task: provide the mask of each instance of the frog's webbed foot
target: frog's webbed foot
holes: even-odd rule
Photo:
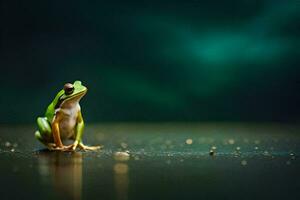
[[[60,147],[58,146],[54,143],[49,143],[48,145],[47,143],[47,148],[51,151],[73,151],[71,147],[70,146],[72,145],[68,146],[64,146]]]
[[[65,147],[65,151],[75,151],[78,145],[78,142],[75,141],[73,144],[66,146]]]
[[[57,150],[58,148],[55,143],[48,143],[46,144],[45,144],[48,149],[51,150]]]
[[[75,151],[78,146],[81,150],[87,151],[85,150],[95,151],[101,148],[103,146],[87,146],[82,143],[79,143],[75,141],[73,144],[66,146],[61,147],[57,147],[55,144],[49,147],[47,147],[51,150],[69,151]]]
[[[102,148],[102,146],[87,146],[82,143],[79,143],[78,145],[80,149],[81,149],[85,151],[87,150],[94,151],[98,150]]]

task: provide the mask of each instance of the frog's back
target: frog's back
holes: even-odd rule
[[[61,90],[56,96],[52,102],[51,102],[47,108],[45,115],[45,116],[50,123],[51,123],[53,119],[55,114],[55,110],[60,98],[64,93],[64,90]]]

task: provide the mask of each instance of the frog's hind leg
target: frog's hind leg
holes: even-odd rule
[[[102,148],[102,146],[88,146],[84,145],[81,141],[78,146],[79,146],[79,148],[85,151],[86,150],[95,151]]]
[[[48,118],[42,117],[38,117],[37,120],[38,127],[39,131],[38,129],[35,133],[36,140],[37,138],[39,141],[50,149],[52,148],[54,144],[52,144],[53,142],[51,127],[47,119]]]
[[[40,134],[43,138],[47,138],[51,137],[52,133],[52,130],[50,124],[47,119],[46,117],[38,117],[37,119],[37,123]]]
[[[42,136],[39,130],[35,131],[35,138],[41,142],[43,144],[47,146],[47,142],[46,141]]]

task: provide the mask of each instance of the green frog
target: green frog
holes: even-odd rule
[[[38,129],[35,133],[35,137],[50,150],[69,151],[75,151],[77,147],[83,150],[96,150],[100,149],[100,146],[87,146],[82,143],[82,139],[84,127],[84,123],[79,102],[83,96],[87,93],[87,88],[82,85],[81,81],[75,81],[73,84],[69,83],[65,84],[63,89],[59,91],[55,98],[50,104],[47,109],[44,117],[38,117],[37,120]],[[68,139],[74,140],[73,144],[66,146],[61,142]]]

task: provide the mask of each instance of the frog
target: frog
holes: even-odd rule
[[[37,117],[37,122],[38,130],[35,131],[35,138],[48,148],[51,152],[52,150],[63,151],[75,151],[78,147],[82,150],[89,150],[93,151],[97,150],[101,148],[101,146],[88,146],[83,144],[82,140],[84,128],[84,122],[82,114],[80,105],[79,103],[83,96],[85,96],[88,90],[86,86],[82,85],[82,81],[77,80],[73,83],[66,83],[63,88],[57,94],[53,100],[49,105],[46,110],[44,117]],[[70,145],[64,145],[63,142],[67,140],[71,140],[74,142]]]

